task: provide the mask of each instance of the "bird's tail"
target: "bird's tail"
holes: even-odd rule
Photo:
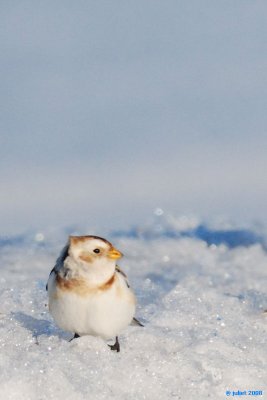
[[[138,320],[134,317],[131,323],[131,325],[136,326],[144,327],[144,325]]]

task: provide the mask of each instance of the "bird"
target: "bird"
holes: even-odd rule
[[[136,308],[136,297],[128,282],[126,275],[115,262],[124,255],[107,240],[98,236],[87,235],[85,236],[69,236],[68,241],[57,259],[54,267],[50,273],[46,288],[48,292],[48,301],[49,311],[57,325],[64,330],[75,334],[70,341],[84,335],[98,336],[106,340],[115,339],[115,344],[108,346],[115,351],[120,352],[119,335],[129,324],[143,326],[134,316]]]

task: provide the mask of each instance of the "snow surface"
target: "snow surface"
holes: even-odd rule
[[[185,218],[166,221],[164,226],[161,221],[143,229],[130,229],[126,232],[114,232],[106,235],[125,255],[120,265],[128,275],[132,286],[137,293],[138,303],[137,317],[145,324],[144,328],[131,326],[120,337],[121,353],[112,352],[102,339],[87,336],[68,343],[70,335],[57,328],[48,312],[45,286],[48,275],[61,248],[65,244],[67,233],[54,231],[0,239],[1,256],[0,329],[0,398],[8,400],[38,400],[55,399],[59,400],[108,399],[224,399],[226,391],[262,390],[266,392],[267,372],[267,313],[263,313],[267,306],[267,256],[263,237],[252,229],[208,228],[199,223]],[[207,235],[203,240],[203,228]]]

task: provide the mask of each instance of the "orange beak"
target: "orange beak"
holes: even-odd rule
[[[115,260],[120,258],[124,255],[122,253],[113,247],[112,247],[110,251],[109,249],[108,256],[108,257]]]

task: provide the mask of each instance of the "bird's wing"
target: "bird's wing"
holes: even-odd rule
[[[130,286],[127,279],[127,275],[122,271],[118,265],[117,264],[115,270],[123,276],[125,281],[128,288],[130,288]],[[138,319],[134,317],[131,323],[131,325],[136,326],[144,327],[144,326]]]
[[[57,275],[61,268],[62,268],[64,261],[68,255],[69,248],[69,244],[67,244],[62,250],[58,258],[57,258],[55,266],[54,266],[49,275],[49,278],[53,272],[54,273]],[[46,290],[48,290],[48,281],[46,285]]]
[[[118,265],[116,265],[115,270],[122,275],[125,281],[128,288],[130,288],[130,286],[127,279],[127,275],[122,271]]]

